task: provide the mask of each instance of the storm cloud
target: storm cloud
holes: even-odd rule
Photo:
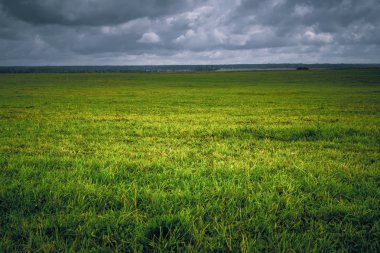
[[[271,0],[267,1],[251,0],[141,0],[137,1],[109,0],[0,0],[0,65],[125,65],[148,64],[222,64],[245,63],[380,63],[380,2],[376,0],[315,0]]]

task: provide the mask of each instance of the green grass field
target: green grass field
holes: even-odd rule
[[[195,252],[254,252],[259,251],[282,252],[380,252],[380,69],[355,70],[269,71],[246,72],[67,74],[0,74],[0,252],[108,252],[154,252],[158,251]]]

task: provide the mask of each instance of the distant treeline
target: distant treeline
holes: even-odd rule
[[[208,71],[240,71],[263,70],[284,70],[307,69],[336,69],[359,68],[380,68],[380,64],[231,64],[229,65],[150,65],[128,66],[0,66],[0,73],[95,73],[99,72],[101,73],[124,72],[185,72]]]

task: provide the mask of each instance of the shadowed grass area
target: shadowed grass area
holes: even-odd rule
[[[380,116],[380,69],[359,69],[352,70],[224,72],[182,73],[68,74],[0,74],[0,251],[67,252],[88,251],[152,252],[159,251],[194,252],[211,251],[254,252],[258,251],[293,252],[376,252],[380,251]]]

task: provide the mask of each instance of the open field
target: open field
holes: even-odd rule
[[[355,251],[380,252],[380,69],[346,70],[170,73],[84,74],[0,74],[0,252],[14,251],[39,252],[117,251],[124,252],[159,251],[308,252]]]

